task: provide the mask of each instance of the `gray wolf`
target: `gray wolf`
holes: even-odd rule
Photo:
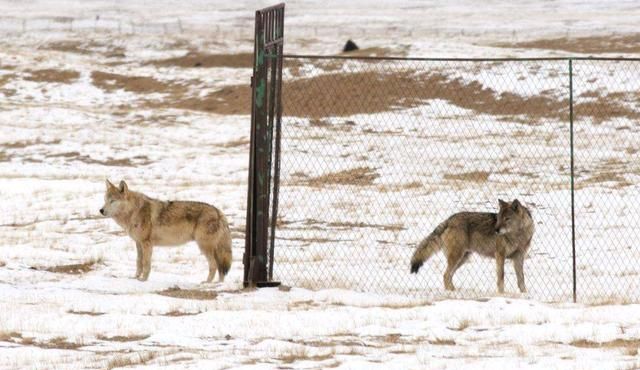
[[[518,287],[521,292],[526,292],[523,268],[524,259],[530,246],[534,231],[534,225],[531,212],[516,199],[509,203],[499,199],[499,213],[463,212],[454,214],[437,226],[433,232],[420,242],[411,259],[411,273],[416,273],[427,259],[441,248],[447,259],[447,266],[444,276],[444,285],[447,290],[455,290],[452,280],[455,273],[468,259],[471,254],[475,252],[482,256],[496,258],[497,287],[499,293],[504,293],[504,264],[505,258],[512,260],[516,274]]]
[[[99,212],[104,216],[112,218],[135,241],[137,250],[136,279],[146,281],[150,273],[152,250],[154,246],[176,246],[195,240],[200,250],[208,261],[209,271],[206,282],[211,282],[217,270],[219,275],[219,281],[222,282],[230,267],[232,259],[231,238],[227,219],[221,211],[209,204],[190,201],[163,201],[151,198],[143,194],[129,190],[127,184],[122,180],[118,188],[107,180],[104,198],[105,203]]]

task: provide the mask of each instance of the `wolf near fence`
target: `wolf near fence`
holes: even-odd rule
[[[456,213],[443,222],[428,236],[420,242],[411,260],[411,273],[417,273],[421,266],[432,254],[442,249],[447,261],[447,266],[444,276],[444,285],[447,290],[455,290],[452,280],[455,273],[469,258],[473,252],[485,257],[495,258],[496,262],[497,285],[499,294],[504,292],[504,266],[505,258],[513,261],[513,265],[516,273],[518,286],[521,292],[526,292],[524,277],[523,264],[530,246],[534,231],[534,226],[530,211],[516,199],[510,203],[499,200],[499,213],[466,212]]]
[[[205,282],[212,282],[217,270],[221,283],[230,268],[232,259],[231,236],[227,220],[224,214],[215,207],[205,203],[189,201],[163,201],[151,198],[141,193],[129,190],[127,184],[122,180],[118,188],[106,180],[105,203],[99,212],[104,216],[112,218],[118,225],[122,227],[135,242],[137,251],[137,257],[135,278],[144,281],[148,280],[151,264],[152,250],[154,246],[176,246],[195,240],[202,253],[208,261],[209,271]]]
[[[286,284],[315,288],[332,287],[433,297],[473,297],[495,293],[496,261],[470,255],[446,286],[456,285],[456,292],[442,290],[442,274],[447,268],[447,260],[438,256],[423,265],[418,276],[409,274],[407,266],[417,243],[456,211],[494,212],[494,198],[516,199],[534,214],[535,238],[527,252],[527,296],[548,301],[564,301],[579,297],[587,301],[640,296],[635,242],[638,238],[640,163],[634,159],[640,149],[638,91],[640,84],[640,60],[560,58],[520,59],[435,59],[349,56],[327,57],[286,55],[277,58],[270,54],[270,66],[282,61],[282,117],[260,127],[268,132],[264,146],[258,146],[265,164],[254,178],[265,179],[264,211],[268,220],[265,234],[267,276]],[[504,291],[525,290],[515,254],[516,269],[505,269]]]

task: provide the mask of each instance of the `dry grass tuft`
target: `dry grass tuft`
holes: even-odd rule
[[[109,336],[99,335],[98,334],[97,339],[105,341],[120,342],[127,342],[140,341],[149,338],[149,335],[138,335],[116,336]]]
[[[88,164],[99,164],[104,166],[123,167],[130,167],[143,166],[151,163],[151,160],[147,157],[143,155],[139,155],[129,158],[122,158],[118,159],[110,158],[103,160],[95,159],[88,155],[82,154],[76,151],[70,151],[72,152],[67,152],[52,154],[48,154],[46,158],[63,158],[68,161],[77,161]]]
[[[157,294],[174,298],[188,299],[203,300],[211,300],[216,299],[218,294],[214,291],[210,291],[193,289],[182,289],[178,287],[174,287],[161,291],[157,292]]]
[[[32,269],[57,273],[69,274],[76,275],[86,273],[94,269],[94,266],[97,264],[102,263],[102,259],[93,259],[82,263],[63,265],[44,267],[32,267]]]
[[[487,181],[491,173],[484,171],[473,171],[471,172],[460,173],[452,174],[444,174],[444,178],[447,180],[454,180],[465,181],[470,182],[483,183]]]
[[[374,180],[379,177],[375,170],[368,167],[359,167],[355,168],[326,174],[304,180],[302,180],[303,184],[314,187],[322,187],[328,185],[350,185],[363,186],[372,185]]]
[[[159,356],[160,354],[156,352],[148,351],[143,351],[128,355],[120,355],[108,361],[106,368],[108,370],[119,368],[129,367],[137,365],[143,365]]]
[[[596,342],[589,340],[585,339],[581,339],[569,343],[569,345],[580,348],[595,348],[610,349],[623,348],[621,349],[633,348],[637,349],[640,345],[640,339],[616,339],[612,341],[604,342]]]
[[[97,316],[100,316],[105,314],[104,312],[88,311],[84,311],[68,310],[67,313],[77,315]]]

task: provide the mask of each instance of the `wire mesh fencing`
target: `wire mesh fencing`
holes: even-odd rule
[[[573,62],[574,74],[574,128],[575,146],[574,150],[575,170],[577,286],[579,299],[589,302],[625,302],[640,300],[640,258],[640,114],[640,60],[614,60],[577,60]]]
[[[640,270],[634,266],[638,236],[638,174],[639,126],[638,62],[554,59],[510,60],[430,60],[302,57],[286,56],[284,63],[280,179],[273,276],[285,284],[314,288],[340,288],[431,297],[473,297],[496,294],[496,262],[475,255],[454,274],[455,292],[445,291],[442,278],[447,264],[441,252],[434,255],[417,274],[409,274],[409,261],[419,241],[449,216],[460,211],[497,212],[499,199],[518,199],[532,211],[536,231],[523,268],[529,297],[549,301],[570,301],[577,282],[579,298],[595,300],[639,296],[634,277]],[[577,281],[573,276],[572,201],[572,158],[575,162],[575,233]],[[518,293],[515,272],[508,261],[505,268],[505,292]]]

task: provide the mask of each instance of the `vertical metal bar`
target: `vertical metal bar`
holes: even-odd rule
[[[268,270],[269,276],[269,280],[273,279],[274,252],[275,246],[275,234],[277,222],[279,191],[280,165],[280,153],[282,106],[282,80],[283,58],[283,42],[276,47],[277,52],[276,69],[277,67],[276,84],[276,94],[275,141],[274,163],[273,186],[273,202],[271,220],[271,237],[269,249],[269,266]],[[282,38],[284,30],[284,8],[278,10],[276,33],[275,38]]]
[[[574,303],[577,302],[577,287],[576,264],[575,230],[575,199],[574,176],[574,140],[573,93],[573,60],[569,58],[569,112],[570,134],[570,168],[571,190],[571,216],[572,238],[572,252],[573,274],[573,299]]]
[[[254,252],[254,234],[255,226],[254,207],[255,173],[256,140],[255,129],[255,93],[256,83],[255,79],[256,73],[256,62],[259,50],[258,41],[261,25],[261,15],[260,11],[256,11],[255,19],[254,42],[253,74],[251,78],[252,96],[251,121],[248,183],[247,196],[247,210],[245,230],[245,250],[243,258],[244,270],[243,284],[247,286],[251,283],[250,278],[250,271],[252,259]]]

